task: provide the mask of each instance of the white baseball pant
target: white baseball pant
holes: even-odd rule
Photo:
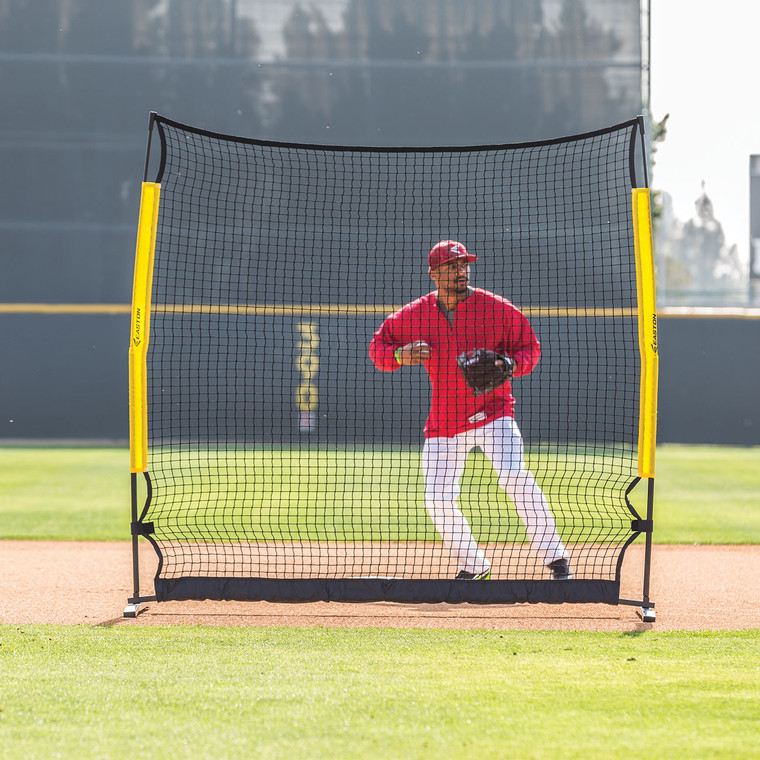
[[[453,436],[426,439],[423,449],[422,462],[425,487],[425,506],[444,544],[452,554],[460,569],[478,574],[490,569],[490,563],[474,538],[467,520],[456,505],[460,490],[459,484],[469,452],[475,447],[480,447],[495,469],[500,487],[505,490],[515,505],[518,514],[525,526],[532,550],[547,564],[555,560],[569,556],[557,532],[554,519],[544,495],[533,475],[525,466],[523,438],[515,421],[512,417],[502,417],[482,427]]]

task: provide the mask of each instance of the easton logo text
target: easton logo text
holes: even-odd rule
[[[142,311],[140,307],[137,307],[135,311],[135,318],[134,331],[133,344],[135,347],[140,345],[141,341],[141,328],[142,324],[141,319],[141,313]]]

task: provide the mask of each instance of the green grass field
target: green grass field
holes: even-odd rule
[[[760,631],[699,633],[646,631],[619,633],[293,628],[242,628],[133,626],[128,623],[112,627],[0,625],[0,756],[9,760],[45,758],[283,758],[420,759],[519,758],[523,760],[652,757],[742,760],[757,757],[760,744]],[[127,540],[129,519],[128,453],[121,448],[61,449],[27,447],[0,450],[0,538]],[[760,543],[760,449],[664,446],[658,450],[655,540],[662,543]]]
[[[0,458],[0,539],[123,540],[129,539],[129,476],[128,451],[120,448],[2,448]],[[655,541],[661,543],[689,543],[712,544],[739,543],[760,544],[760,447],[750,448],[670,445],[658,448],[655,507]],[[361,517],[362,498],[378,493],[377,474],[365,467],[362,487],[345,488],[347,473],[338,469],[329,475],[332,493],[345,491],[361,507],[350,518],[355,521]],[[276,481],[298,475],[292,459],[285,464],[269,455],[269,474],[261,488],[272,504],[277,498]],[[494,490],[493,477],[474,472],[479,460],[473,456],[465,480],[484,483],[483,487]],[[418,510],[420,535],[429,537],[431,529],[423,510]],[[643,511],[644,488],[639,486],[634,492],[636,507]],[[420,501],[419,484],[408,494],[413,503]],[[395,454],[397,468],[409,467]],[[293,508],[288,519],[298,520],[299,512]],[[465,509],[468,497],[466,483],[462,496]],[[383,455],[386,467],[389,455]]]
[[[3,677],[0,710],[0,746],[6,760],[50,757],[79,758],[325,758],[430,759],[445,758],[584,758],[722,758],[734,760],[757,757],[760,720],[760,643],[755,632],[712,634],[665,633],[637,635],[547,632],[308,629],[281,628],[115,627],[0,627]]]

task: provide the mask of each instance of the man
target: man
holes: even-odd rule
[[[476,542],[466,519],[458,507],[459,484],[469,452],[478,445],[497,471],[499,486],[509,494],[525,526],[532,547],[556,581],[573,578],[567,552],[559,536],[545,496],[523,461],[523,439],[513,416],[515,404],[509,381],[482,396],[475,396],[466,384],[456,357],[469,349],[488,348],[512,359],[514,376],[527,375],[538,364],[540,346],[526,317],[505,298],[469,285],[470,264],[478,259],[459,242],[447,239],[436,244],[428,255],[428,272],[437,290],[410,303],[388,317],[374,335],[368,351],[373,362],[381,371],[394,371],[403,366],[424,365],[429,374],[432,388],[431,408],[426,423],[422,461],[425,490],[425,506],[435,526],[459,567],[458,580],[484,580],[490,578],[491,564]]]

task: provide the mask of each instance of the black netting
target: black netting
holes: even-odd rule
[[[457,239],[479,258],[471,265],[470,286],[506,297],[526,316],[542,348],[534,371],[513,380],[514,416],[525,442],[525,463],[539,488],[510,498],[514,472],[495,471],[477,435],[464,465],[457,505],[490,567],[492,581],[519,582],[518,593],[540,601],[542,580],[559,593],[547,567],[551,537],[529,537],[526,523],[557,534],[575,576],[563,598],[574,599],[618,577],[618,560],[633,531],[625,493],[636,477],[640,371],[631,188],[645,183],[637,120],[592,134],[532,144],[444,149],[345,148],[281,144],[215,135],[159,118],[161,199],[154,269],[148,375],[149,475],[153,493],[143,520],[152,522],[162,564],[157,584],[160,596],[187,579],[181,595],[301,598],[298,581],[339,582],[358,598],[386,598],[376,579],[410,581],[405,598],[425,600],[448,594],[449,584],[412,583],[451,580],[464,565],[434,525],[422,467],[425,423],[431,403],[431,384],[422,366],[380,372],[368,355],[373,336],[389,314],[437,288],[428,275],[428,252],[438,240]],[[477,309],[461,340],[482,342]],[[253,579],[245,592],[224,592],[236,580]],[[489,417],[468,422],[468,431],[504,418]],[[541,518],[538,493],[545,496],[551,516]],[[439,310],[427,312],[423,319],[444,318]]]

